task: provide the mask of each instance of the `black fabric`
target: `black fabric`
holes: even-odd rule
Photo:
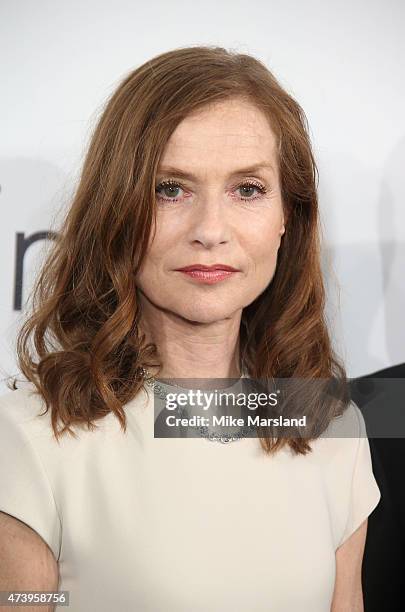
[[[405,612],[405,443],[405,438],[369,438],[369,442],[374,474],[381,493],[381,499],[378,505],[368,518],[368,529],[363,560],[362,577],[365,612]],[[371,378],[405,378],[405,363],[350,380],[351,396],[362,412],[367,428],[367,393],[359,392],[358,382]],[[379,409],[384,416],[389,418],[390,411],[396,412],[400,409],[405,410],[405,398],[397,398],[391,402],[382,401]]]

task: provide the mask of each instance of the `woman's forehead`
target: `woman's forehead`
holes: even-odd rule
[[[199,174],[198,168],[204,169],[207,165],[214,168],[225,167],[226,172],[237,173],[239,169],[260,166],[270,171],[266,166],[270,165],[274,169],[276,165],[276,138],[270,127],[267,117],[254,106],[237,108],[233,104],[228,113],[224,102],[221,106],[211,107],[184,119],[173,132],[164,150],[159,167],[159,171],[165,172],[165,167],[174,167],[180,170],[185,174]]]
[[[170,141],[180,144],[185,144],[202,138],[206,140],[228,141],[232,145],[241,138],[247,141],[265,138],[274,141],[275,136],[270,126],[269,120],[263,111],[251,102],[243,100],[226,100],[202,108],[186,117],[178,124],[170,137]]]

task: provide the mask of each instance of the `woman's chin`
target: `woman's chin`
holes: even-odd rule
[[[216,304],[206,306],[202,305],[197,308],[195,304],[189,308],[182,308],[177,311],[177,314],[191,323],[199,323],[204,324],[213,323],[228,319],[233,319],[236,315],[235,305],[233,308],[221,308]]]

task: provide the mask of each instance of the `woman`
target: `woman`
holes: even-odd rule
[[[1,396],[1,504],[4,547],[1,589],[69,591],[72,611],[213,611],[334,612],[362,610],[361,567],[367,519],[381,497],[372,472],[364,422],[356,405],[347,401],[341,420],[355,428],[354,438],[303,439],[241,436],[228,445],[193,436],[188,439],[154,437],[153,391],[155,379],[207,379],[295,377],[345,379],[345,370],[333,352],[324,318],[324,290],[320,268],[316,169],[303,111],[260,61],[215,47],[190,47],[161,54],[128,75],[110,99],[95,129],[74,199],[38,282],[34,311],[18,336],[19,365],[29,385]],[[323,422],[335,423],[330,407],[318,415]],[[36,357],[27,345],[33,336]]]

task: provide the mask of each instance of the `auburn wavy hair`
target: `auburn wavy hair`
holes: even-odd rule
[[[87,423],[90,430],[97,426],[94,422],[113,411],[126,432],[126,419],[123,406],[145,387],[140,368],[159,364],[156,344],[147,343],[139,328],[140,312],[135,281],[135,276],[146,254],[149,237],[155,223],[155,186],[157,167],[167,142],[177,125],[189,114],[213,102],[241,96],[252,102],[266,114],[277,140],[282,199],[287,221],[286,228],[279,250],[276,271],[268,288],[243,310],[240,331],[240,354],[249,375],[255,379],[291,378],[331,378],[346,384],[345,368],[333,352],[324,314],[325,295],[320,262],[320,230],[317,193],[318,172],[311,147],[307,119],[301,107],[283,88],[264,64],[252,56],[208,45],[174,49],[156,56],[128,74],[109,98],[93,131],[74,194],[35,283],[32,295],[32,311],[18,331],[16,348],[20,370],[35,386],[51,413],[52,427],[56,438],[76,423]],[[259,442],[269,455],[287,443],[294,452],[305,454],[312,449],[304,438],[262,436]],[[336,413],[336,402],[318,404],[322,430]],[[342,395],[344,407],[349,401],[347,395]],[[63,426],[58,431],[58,418]]]

